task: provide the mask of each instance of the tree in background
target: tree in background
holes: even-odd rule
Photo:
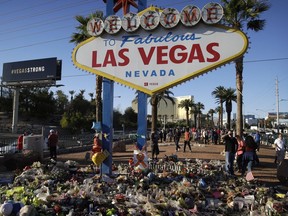
[[[219,86],[217,87],[216,87],[214,91],[211,92],[212,96],[214,96],[216,100],[216,103],[219,104],[221,109],[219,109],[220,118],[219,119],[220,124],[219,125],[221,129],[223,126],[223,106],[224,100],[223,102],[225,91],[225,87],[223,86]]]
[[[79,24],[76,28],[77,30],[77,32],[72,34],[70,42],[75,43],[76,45],[86,40],[91,37],[88,33],[87,28],[86,29],[88,21],[92,18],[99,18],[103,19],[103,12],[101,11],[96,11],[96,13],[94,13],[87,17],[79,16],[77,16],[75,17]],[[97,122],[101,122],[102,120],[102,89],[103,77],[98,75],[96,77],[96,113],[95,111],[96,119]]]
[[[13,108],[13,92],[12,90],[7,88],[1,87],[0,104],[0,111],[3,112],[10,113]]]
[[[184,108],[186,113],[186,126],[189,127],[190,127],[189,120],[189,113],[190,107],[191,109],[194,105],[194,101],[191,99],[184,99],[186,100],[182,100],[178,105],[179,108]]]
[[[222,110],[221,106],[217,106],[215,109],[215,111],[218,115],[218,121],[217,126],[220,127],[220,123],[221,113],[223,113],[223,108]]]
[[[133,109],[132,107],[129,107],[125,109],[123,116],[123,122],[125,126],[125,128],[132,130],[137,128],[137,114]]]
[[[151,109],[152,118],[151,121],[151,131],[156,131],[157,127],[158,105],[162,99],[165,103],[167,107],[167,100],[169,100],[173,103],[171,104],[175,104],[174,98],[169,95],[173,95],[173,93],[171,91],[167,90],[160,92],[152,95],[150,99]]]
[[[194,107],[195,107],[195,113],[197,113],[198,119],[197,127],[200,129],[201,127],[201,118],[202,110],[206,109],[205,108],[204,104],[200,102],[197,102]]]
[[[77,133],[77,131],[81,131],[83,129],[88,131],[91,127],[91,123],[93,120],[93,113],[91,108],[92,106],[90,102],[84,98],[84,92],[86,92],[82,90],[79,94],[77,94],[73,100],[70,103],[67,109],[64,113],[60,122],[61,127],[67,129],[68,129],[73,133]]]
[[[56,114],[59,114],[60,115],[64,113],[66,108],[68,107],[68,102],[69,104],[68,97],[68,96],[64,94],[65,93],[61,90],[57,90],[56,93]]]
[[[269,10],[270,6],[266,0],[222,0],[224,12],[224,22],[229,24],[233,28],[244,31],[243,30],[246,25],[246,29],[251,30],[257,32],[264,29],[265,24],[265,20],[260,19],[260,15],[265,11]],[[243,88],[243,63],[244,55],[235,60],[236,76],[237,101],[237,113],[236,130],[236,134],[242,136],[243,132]]]
[[[74,96],[75,92],[74,90],[70,90],[69,93],[71,96],[70,97],[70,101],[72,101]]]
[[[211,115],[211,121],[212,125],[211,125],[213,128],[214,124],[214,114],[216,113],[214,109],[210,109],[208,112],[209,115]]]
[[[38,88],[34,87],[32,88],[24,88],[20,90],[19,99],[19,114],[23,116],[28,120],[30,119],[28,118],[37,118],[43,120],[47,120],[56,113],[56,101],[54,97],[54,93],[47,88]]]
[[[237,97],[235,93],[236,90],[233,88],[227,88],[226,90],[225,88],[224,95],[224,99],[225,105],[227,116],[227,129],[230,130],[231,128],[231,119],[232,105],[232,101],[236,102]]]

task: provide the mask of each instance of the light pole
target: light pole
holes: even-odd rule
[[[123,122],[122,124],[123,134],[123,138],[125,134],[125,126]]]

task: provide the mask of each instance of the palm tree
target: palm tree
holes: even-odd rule
[[[223,86],[219,86],[217,87],[216,87],[214,91],[211,92],[212,96],[214,96],[216,100],[216,103],[220,105],[221,109],[219,110],[221,111],[220,114],[220,118],[219,120],[220,124],[220,128],[224,127],[223,126],[223,105],[224,101],[223,100],[225,91],[225,87]]]
[[[79,31],[77,32],[72,34],[70,42],[73,43],[78,44],[86,40],[91,37],[88,33],[87,30],[87,24],[90,19],[94,17],[95,18],[103,18],[103,12],[101,11],[96,11],[96,12],[87,17],[79,16],[77,16],[75,17],[79,24],[76,28]],[[96,103],[96,121],[101,122],[102,120],[102,89],[103,77],[98,75],[96,77],[96,99],[95,97]]]
[[[214,120],[213,122],[214,117],[213,117],[215,113],[215,110],[214,109],[210,109],[208,112],[209,115],[210,113],[211,117],[212,126],[214,126]]]
[[[220,123],[221,113],[223,113],[223,108],[222,110],[221,106],[217,106],[215,109],[215,112],[218,113],[218,125],[217,123],[218,127],[220,127]]]
[[[80,90],[80,93],[79,94],[83,97],[86,90],[84,89]]]
[[[170,100],[174,106],[175,103],[174,98],[169,95],[174,95],[171,91],[167,90],[161,92],[153,94],[150,99],[152,119],[151,126],[151,131],[156,131],[157,125],[157,121],[158,105],[162,99],[165,103],[167,107],[167,100]]]
[[[242,30],[246,25],[246,29],[250,30],[257,32],[264,29],[265,23],[265,19],[260,19],[260,15],[265,11],[269,10],[270,6],[266,0],[222,0],[225,17],[224,16],[224,21],[229,24],[235,29]],[[243,115],[242,111],[243,97],[242,92],[243,94],[243,65],[244,55],[235,60],[236,76],[237,101],[237,115],[236,130],[236,134],[242,136],[243,130],[243,120],[242,115]]]
[[[70,98],[71,102],[73,99],[73,95],[74,97],[75,91],[74,90],[70,90],[69,93],[71,96],[71,100]]]
[[[192,115],[193,113],[194,123],[194,127],[197,128],[197,113],[196,109],[195,104],[191,107],[190,114]]]
[[[201,126],[201,118],[202,110],[206,109],[205,108],[204,104],[200,102],[199,102],[195,104],[195,110],[198,116],[198,127],[200,130]]]
[[[179,108],[184,108],[186,112],[186,124],[188,128],[189,126],[189,109],[192,108],[193,104],[194,106],[194,101],[191,99],[184,99],[186,100],[182,100],[178,105]]]
[[[88,93],[89,97],[90,96],[92,102],[94,94],[95,93]]]
[[[237,97],[235,93],[236,90],[232,88],[229,88],[225,89],[224,99],[226,111],[227,113],[227,129],[230,130],[231,126],[231,119],[232,105],[232,101],[236,102]]]

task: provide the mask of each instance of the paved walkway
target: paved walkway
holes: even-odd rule
[[[175,147],[174,143],[160,143],[159,146],[160,151],[159,158],[163,158],[165,155],[169,156],[175,153],[179,159],[179,160],[183,160],[187,158],[195,159],[210,160],[219,160],[224,161],[225,159],[223,152],[224,148],[224,145],[216,145],[192,144],[192,152],[189,151],[183,152],[183,143],[180,143],[181,149],[177,152],[175,151]],[[274,156],[275,152],[273,148],[265,145],[263,145],[260,150],[258,154],[260,161],[260,165],[253,168],[253,174],[255,178],[262,182],[266,183],[270,185],[275,185],[279,184],[279,180],[277,178],[277,167],[274,163]],[[73,160],[77,162],[82,165],[87,165],[92,163],[90,159],[88,161],[85,159],[86,153],[91,153],[88,151],[83,151],[85,152],[80,152],[68,154],[62,154],[58,156],[58,160],[62,161]],[[122,162],[124,163],[128,162],[129,158],[133,157],[134,145],[126,145],[126,152],[113,152],[113,162],[116,163]],[[148,156],[151,157],[150,149],[148,146]],[[236,175],[241,176],[237,172]]]

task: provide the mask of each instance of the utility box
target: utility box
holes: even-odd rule
[[[24,136],[23,141],[23,150],[30,150],[35,152],[38,153],[41,161],[43,160],[43,156],[44,142],[44,137],[41,135],[30,135],[28,136]]]

